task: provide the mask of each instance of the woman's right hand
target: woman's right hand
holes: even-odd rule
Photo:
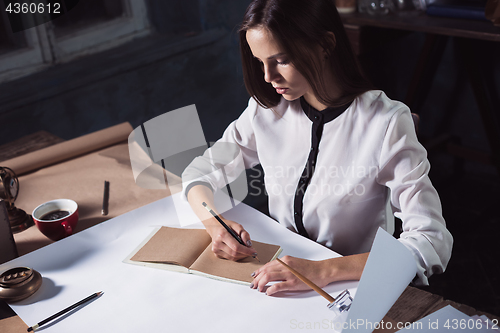
[[[257,256],[256,252],[251,243],[250,236],[241,225],[233,221],[225,219],[217,212],[213,212],[219,216],[243,241],[245,245],[241,245],[224,227],[204,206],[214,208],[213,199],[213,194],[208,186],[200,185],[194,185],[187,194],[187,198],[193,210],[205,226],[206,230],[212,239],[212,250],[217,257],[235,261],[251,256]]]
[[[215,255],[220,258],[236,261],[243,259],[250,256],[254,257],[258,255],[253,247],[249,233],[239,224],[233,221],[225,219],[219,215],[220,218],[241,238],[246,246],[240,244],[214,217],[213,219],[215,223],[205,223],[207,232],[208,232],[212,239],[212,250]]]

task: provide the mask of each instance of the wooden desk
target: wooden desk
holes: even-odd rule
[[[4,144],[0,146],[0,162],[19,156],[26,154],[30,152],[50,146],[64,141],[64,140],[52,134],[45,131],[39,131],[32,134],[23,137],[10,143]]]
[[[91,202],[87,200],[78,201],[80,217],[75,233],[81,231],[111,218],[165,197],[171,194],[169,190],[178,191],[178,187],[166,188],[162,190],[153,190],[143,189],[136,185],[131,170],[127,143],[120,143],[115,145],[51,166],[52,170],[59,176],[66,173],[85,175],[90,174],[89,178],[95,178],[97,189],[96,195]],[[19,156],[19,152],[28,153],[62,142],[63,140],[47,132],[37,132],[10,143],[0,146],[0,165],[3,165],[2,161]],[[22,255],[52,243],[49,239],[39,232],[35,225],[14,235],[19,254]],[[26,324],[19,318],[5,302],[0,300],[0,332],[25,332],[27,328]],[[114,208],[110,209],[109,216],[100,216],[102,200],[103,177],[110,177],[111,184],[111,192],[110,205],[115,200]],[[31,186],[23,181],[30,177],[31,173],[20,177],[20,194],[15,204],[29,214],[38,203],[31,202],[30,206],[22,203],[21,197],[30,192]],[[72,198],[72,196],[89,196],[78,188],[74,189],[66,184],[52,184],[52,190],[57,189],[58,196]],[[89,162],[95,161],[96,158],[109,164],[104,173],[94,175],[92,168],[99,167]],[[126,175],[128,179],[120,178],[119,174]],[[90,161],[85,157],[92,157],[92,161]],[[46,167],[40,171],[51,169]],[[78,194],[79,190],[85,194]],[[111,179],[116,176],[115,182]],[[49,179],[52,175],[46,175]],[[117,179],[122,180],[119,184]],[[48,200],[39,199],[43,202]]]
[[[398,300],[389,311],[387,316],[398,322],[413,322],[420,319],[433,312],[445,306],[450,304],[461,311],[469,315],[478,314],[482,313],[464,305],[448,301],[437,295],[411,287],[407,287],[403,294],[400,296]],[[10,308],[5,302],[0,301],[0,332],[25,332],[27,326]],[[57,138],[52,140],[47,136],[51,134],[45,134],[46,138],[41,141],[47,142],[47,146],[51,144],[53,140],[60,141]],[[12,146],[12,151],[17,151],[15,142]],[[31,139],[35,140],[40,140],[39,134]],[[488,314],[486,315],[492,319],[500,319]],[[100,221],[94,221],[96,224]],[[28,141],[27,145],[30,145]]]
[[[363,29],[376,27],[409,32],[421,32],[426,34],[426,40],[421,52],[416,66],[413,71],[413,76],[404,101],[411,108],[413,112],[418,113],[427,96],[449,37],[455,38],[459,51],[456,56],[462,57],[471,84],[483,125],[491,151],[490,156],[456,144],[449,144],[447,148],[450,153],[457,156],[496,166],[498,172],[500,175],[500,129],[497,124],[500,120],[499,113],[490,102],[489,96],[495,96],[499,92],[493,91],[494,87],[489,86],[485,83],[487,79],[494,83],[494,73],[481,71],[480,64],[482,60],[478,45],[481,41],[500,42],[500,27],[495,27],[490,21],[479,21],[450,18],[433,17],[423,14],[372,16],[366,14],[354,13],[341,16],[355,51],[358,54],[363,52]]]

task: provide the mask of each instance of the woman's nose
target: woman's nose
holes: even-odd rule
[[[264,69],[264,78],[267,83],[270,83],[276,80],[277,76],[279,75],[275,69],[270,66],[268,66],[264,65],[263,71]]]

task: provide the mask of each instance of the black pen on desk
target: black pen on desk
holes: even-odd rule
[[[98,297],[104,293],[101,291],[95,293],[84,299],[66,308],[42,321],[35,325],[28,328],[27,330],[28,332],[35,331],[42,326],[55,319],[80,306]]]
[[[241,245],[247,246],[243,241],[240,236],[223,221],[205,202],[202,202],[202,204],[217,220]],[[260,263],[260,261],[257,256],[254,256],[254,258],[258,260]]]
[[[103,216],[106,216],[108,214],[109,200],[109,185],[110,185],[109,181],[105,181],[104,184],[104,190],[103,197],[102,210],[101,212]]]

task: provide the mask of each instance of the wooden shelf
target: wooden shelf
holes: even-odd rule
[[[361,26],[367,26],[412,31],[442,35],[456,37],[468,38],[500,42],[500,27],[494,26],[492,22],[488,21],[471,20],[451,18],[429,16],[424,13],[414,13],[401,15],[393,14],[392,13],[384,16],[373,16],[366,14],[356,13],[350,14],[342,14],[341,17],[344,25]]]

